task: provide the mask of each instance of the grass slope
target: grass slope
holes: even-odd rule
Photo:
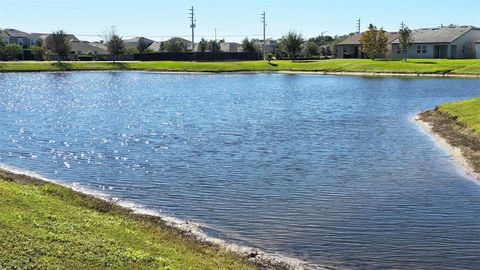
[[[457,121],[474,131],[476,135],[480,136],[480,97],[444,104],[438,106],[438,110],[449,114],[450,115],[455,117]]]
[[[51,62],[36,62],[32,61],[12,62],[0,62],[0,71],[47,71],[70,70],[144,70],[167,71],[210,71],[214,72],[227,71],[319,71],[370,72],[418,73],[443,73],[466,74],[480,74],[480,60],[476,59],[454,60],[410,59],[406,62],[398,60],[377,60],[375,61],[367,59],[333,59],[329,60],[320,60],[298,61],[294,62],[286,60],[273,61],[273,66],[264,61],[215,62],[160,61],[144,62],[122,62],[114,64],[110,62],[65,62],[61,63]]]
[[[59,185],[38,183],[34,184],[2,180],[0,177],[0,269],[254,269],[254,267],[245,263],[234,255],[187,240],[174,230],[157,224],[150,219],[133,218],[127,210],[106,203],[95,198],[77,193]]]

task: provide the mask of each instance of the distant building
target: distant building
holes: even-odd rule
[[[442,58],[457,59],[476,58],[476,51],[475,42],[480,40],[480,29],[472,26],[447,26],[445,27],[418,29],[413,31],[413,37],[414,41],[413,46],[409,48],[407,54],[409,58]],[[403,53],[399,47],[399,41],[397,39],[392,42],[393,48],[392,58],[403,58]]]
[[[264,48],[265,52],[263,53],[273,53],[274,51],[278,46],[278,41],[273,39],[266,39],[265,42]],[[260,47],[262,50],[262,47],[260,43]]]
[[[239,43],[231,42],[221,42],[220,45],[220,50],[224,52],[240,52],[240,45]]]
[[[30,35],[33,39],[40,40],[44,40],[52,33],[31,33]],[[67,39],[71,42],[76,42],[80,41],[75,35],[71,34],[67,34]]]
[[[337,58],[365,58],[364,54],[361,50],[361,45],[360,40],[362,33],[358,34],[355,34],[351,36],[343,41],[337,44],[336,48],[337,52]],[[392,41],[398,38],[398,32],[385,32],[388,39],[387,44],[387,53],[380,57],[388,58],[392,58]]]
[[[479,59],[480,59],[480,40],[476,42],[475,41],[476,53],[476,58]]]
[[[92,59],[96,59],[99,56],[106,56],[108,55],[108,51],[105,45],[101,44],[97,44],[91,43],[87,41],[72,41],[74,42],[70,42],[71,50],[70,48],[71,53],[70,54],[72,59],[77,60],[78,60],[79,57],[86,56],[92,57]]]
[[[34,45],[35,45],[38,40],[36,37],[28,33],[24,32],[14,29],[4,29],[0,31],[0,38],[2,38],[4,42],[4,43],[9,44],[14,43],[20,45],[23,49],[27,49]]]
[[[147,48],[150,50],[154,52],[159,52],[161,51],[162,43],[163,42],[154,42]]]
[[[136,37],[134,38],[126,39],[124,40],[125,48],[132,48],[137,49],[140,39],[143,39],[147,46],[148,48],[153,42],[154,44],[154,41],[150,39],[142,37]]]

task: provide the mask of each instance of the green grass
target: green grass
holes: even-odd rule
[[[176,230],[155,224],[152,220],[132,217],[125,209],[110,205],[97,199],[74,192],[67,188],[53,184],[36,185],[9,181],[0,179],[0,269],[255,269],[232,254],[187,240]]]
[[[459,122],[471,129],[480,137],[480,97],[440,105],[438,107],[439,110],[447,113],[452,116],[456,117]]]
[[[123,62],[115,64],[108,62],[64,62],[60,64],[53,62],[36,62],[32,61],[14,62],[0,62],[0,71],[47,71],[70,70],[138,70],[171,71],[210,71],[214,72],[227,71],[331,71],[358,72],[384,72],[407,73],[442,73],[465,74],[480,74],[480,59],[450,60],[444,59],[440,60],[424,59],[410,59],[406,62],[399,60],[377,60],[375,61],[367,59],[332,59],[330,60],[320,60],[298,61],[294,62],[286,60],[273,61],[271,65],[264,61],[215,62],[160,61],[144,62]]]

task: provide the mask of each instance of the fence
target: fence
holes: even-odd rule
[[[254,52],[220,52],[216,53],[210,52],[180,52],[176,53],[172,52],[160,52],[154,53],[135,54],[135,60],[146,61],[239,61],[258,60],[262,60],[262,55],[258,53]]]

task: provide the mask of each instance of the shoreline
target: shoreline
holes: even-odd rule
[[[239,258],[251,263],[259,269],[300,270],[324,270],[331,269],[323,266],[310,264],[299,259],[275,253],[266,252],[256,248],[235,244],[219,238],[212,237],[202,231],[202,227],[199,225],[187,220],[183,220],[144,208],[131,202],[120,200],[102,193],[89,190],[74,184],[68,184],[46,178],[33,172],[25,171],[0,164],[0,179],[28,185],[43,185],[48,183],[65,187],[80,195],[89,197],[98,200],[112,208],[120,208],[123,212],[128,213],[128,218],[136,219],[147,220],[153,223],[157,226],[163,226],[178,231],[183,239],[190,241],[197,242],[203,244],[206,248],[223,249],[229,252],[236,254]]]
[[[354,71],[323,71],[301,70],[240,70],[199,70],[185,70],[153,69],[106,69],[84,68],[77,69],[53,70],[37,70],[33,69],[17,70],[0,70],[0,74],[3,73],[52,73],[75,72],[149,72],[160,73],[183,74],[280,74],[303,75],[318,75],[349,76],[372,77],[408,77],[437,78],[480,78],[480,73],[448,73],[408,72],[404,72]]]
[[[424,112],[418,113],[411,117],[411,120],[415,123],[425,132],[430,136],[439,147],[446,149],[451,159],[463,170],[465,174],[473,178],[480,184],[480,160],[478,160],[480,156],[480,140],[475,135],[468,131],[466,127],[457,122],[453,117],[437,109],[433,109]],[[478,147],[472,147],[475,143]]]

